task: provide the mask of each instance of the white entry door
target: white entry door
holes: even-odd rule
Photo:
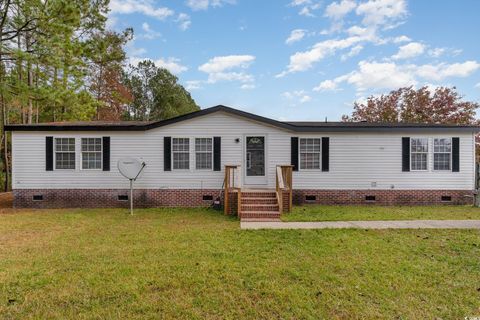
[[[267,185],[266,164],[266,136],[245,136],[245,176],[244,185]]]

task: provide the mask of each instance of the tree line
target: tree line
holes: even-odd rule
[[[15,123],[29,124],[43,122],[85,120],[161,120],[200,109],[188,92],[178,83],[178,79],[167,70],[156,66],[152,61],[143,61],[134,66],[128,65],[125,46],[133,37],[133,29],[129,28],[121,32],[117,32],[106,29],[109,0],[0,0],[0,116],[1,148],[3,171],[8,179],[9,142],[3,125]],[[4,188],[9,186],[6,182]]]

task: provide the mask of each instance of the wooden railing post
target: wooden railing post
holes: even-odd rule
[[[229,192],[230,174],[230,168],[227,166],[225,166],[225,171],[224,190],[224,213],[225,215],[229,214]]]

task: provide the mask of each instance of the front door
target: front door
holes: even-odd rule
[[[245,185],[263,185],[267,184],[266,169],[266,159],[265,150],[266,140],[265,136],[246,136],[245,139],[245,169]]]

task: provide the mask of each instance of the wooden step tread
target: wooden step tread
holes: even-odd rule
[[[281,222],[281,219],[279,218],[275,218],[271,217],[273,218],[242,218],[241,221],[244,222]]]
[[[241,215],[247,215],[252,214],[252,215],[256,214],[265,215],[280,215],[279,211],[243,211],[242,209]]]

